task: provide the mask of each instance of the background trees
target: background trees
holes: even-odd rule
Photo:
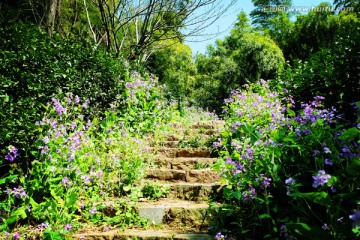
[[[197,85],[200,89],[204,88],[204,91],[199,91],[195,98],[202,104],[207,107],[218,110],[217,106],[221,105],[222,100],[229,95],[231,90],[238,88],[247,83],[255,82],[261,78],[267,79],[274,78],[278,71],[282,69],[284,62],[284,58],[281,50],[271,38],[258,31],[251,27],[250,22],[245,13],[240,13],[238,17],[238,21],[235,23],[230,35],[223,40],[217,40],[216,45],[208,47],[208,51],[206,55],[199,54],[196,59],[197,67],[198,68]]]
[[[49,1],[41,0],[17,0],[15,1],[5,1],[0,7],[0,14],[7,19],[20,19],[30,21],[37,24],[47,30],[49,36],[58,33],[63,36],[69,35],[80,36],[92,40],[98,45],[103,44],[108,51],[113,51],[118,55],[125,55],[130,58],[136,58],[144,60],[158,48],[163,46],[158,43],[166,43],[168,39],[180,41],[189,36],[198,35],[207,26],[224,14],[236,1],[232,0],[225,4],[218,0],[189,0],[185,1],[171,0],[127,0],[123,1],[115,0],[53,0]]]

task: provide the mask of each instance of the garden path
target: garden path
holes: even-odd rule
[[[168,240],[172,239],[183,240],[206,240],[215,239],[214,236],[208,234],[208,226],[214,215],[209,208],[209,198],[213,199],[221,194],[221,186],[216,184],[217,176],[215,172],[210,168],[216,159],[215,155],[210,147],[205,147],[203,143],[207,140],[217,135],[225,123],[222,121],[201,121],[191,124],[186,127],[182,124],[172,124],[173,131],[165,134],[163,140],[156,143],[152,142],[152,151],[154,154],[154,165],[147,171],[147,177],[144,181],[152,186],[167,187],[169,191],[166,197],[155,200],[150,200],[144,199],[138,203],[138,209],[140,216],[148,220],[150,226],[145,229],[128,229],[124,231],[114,230],[99,233],[95,232],[78,234],[73,237],[76,239],[81,239],[80,237],[87,239],[128,240]]]

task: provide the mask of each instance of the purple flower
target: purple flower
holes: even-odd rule
[[[313,156],[315,156],[319,154],[321,152],[318,150],[314,150]]]
[[[77,126],[76,122],[72,122],[71,128],[73,132],[74,130]]]
[[[312,186],[315,188],[321,185],[322,186],[326,184],[331,177],[329,174],[325,174],[327,173],[323,170],[319,170],[317,175],[312,177],[314,180],[314,182]]]
[[[216,239],[221,239],[226,237],[220,232],[222,231],[218,232],[215,236]]]
[[[129,89],[130,88],[132,88],[132,83],[128,82],[125,84],[125,87]]]
[[[69,231],[71,231],[72,227],[72,225],[71,224],[67,224],[64,226],[64,230]]]
[[[214,150],[216,148],[218,148],[222,147],[222,145],[220,141],[218,142],[213,142],[213,146]]]
[[[13,239],[16,240],[20,239],[20,233],[17,233],[13,234]]]
[[[265,174],[260,174],[258,178],[254,179],[259,182],[260,182],[260,188],[263,189],[270,186],[270,183],[272,179],[265,176]]]
[[[353,215],[349,215],[349,219],[354,220],[355,221],[360,219],[360,211],[355,212]]]
[[[8,153],[5,157],[5,159],[11,162],[13,162],[18,155],[18,150],[17,148],[13,146],[9,146],[8,149]]]
[[[294,179],[290,177],[291,178],[289,178],[285,180],[285,184],[290,185],[294,185],[295,184],[295,180]]]
[[[23,187],[22,186],[18,186],[18,188],[13,188],[12,193],[13,194],[14,194],[16,198],[21,198],[21,199],[26,197],[27,195]]]
[[[327,230],[330,228],[328,226],[325,222],[324,225],[323,224],[322,229]]]
[[[330,159],[326,158],[325,160],[325,164],[329,165],[333,165],[333,163]]]
[[[70,185],[69,179],[66,177],[65,176],[61,182],[61,184],[65,186],[65,185],[69,187]]]
[[[76,94],[74,102],[75,104],[79,104],[80,100],[80,99]]]
[[[91,215],[95,214],[97,210],[96,209],[94,206],[93,208],[89,210],[90,215]]]
[[[53,98],[51,99],[55,108],[56,112],[60,115],[64,114],[65,112],[66,114],[66,108],[63,108],[61,104],[60,104],[56,98]]]
[[[308,135],[312,132],[308,129],[307,129],[303,131],[305,132],[303,133],[306,135]]]
[[[88,107],[88,100],[87,100],[82,104],[82,108],[85,109]]]
[[[331,153],[331,150],[329,148],[325,147],[324,148],[324,152],[327,153]]]
[[[48,228],[49,224],[50,223],[45,222],[40,224],[39,223],[38,227],[44,229]]]

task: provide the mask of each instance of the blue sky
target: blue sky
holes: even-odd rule
[[[240,11],[245,11],[248,15],[254,8],[251,0],[237,0],[236,5],[226,14],[216,22],[207,28],[203,33],[208,34],[212,34],[220,32],[220,34],[213,37],[208,37],[205,41],[197,42],[185,41],[185,44],[189,45],[194,55],[198,52],[201,53],[205,53],[207,45],[213,45],[216,39],[222,39],[229,34],[232,27],[232,24],[236,21],[237,15]],[[293,6],[310,6],[310,7],[319,5],[322,2],[330,2],[332,5],[333,1],[331,0],[330,1],[324,0],[293,0]],[[191,40],[199,41],[204,39],[199,38],[195,38]],[[229,3],[229,0],[223,0],[223,4]]]

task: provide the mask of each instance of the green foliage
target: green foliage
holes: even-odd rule
[[[173,41],[168,41],[164,43],[171,46],[166,47],[155,52],[149,61],[150,68],[152,69],[152,72],[158,76],[160,82],[166,84],[168,88],[169,94],[176,99],[183,97],[183,100],[190,100],[186,99],[194,90],[194,76],[196,71],[196,67],[193,60],[191,51],[189,47],[181,43],[177,43]]]
[[[287,9],[290,5],[291,7],[292,1],[290,0],[252,0],[253,3],[255,8],[250,14],[250,15],[252,19],[252,24],[253,24],[260,27],[264,29],[268,28],[268,29],[272,27],[272,25],[270,19],[274,18],[280,15],[286,11],[273,10],[275,9],[282,8]]]
[[[33,25],[20,22],[9,25],[3,21],[0,26],[1,39],[0,50],[0,98],[1,111],[0,116],[0,148],[2,149],[11,144],[16,145],[20,151],[20,155],[24,160],[22,164],[26,165],[25,159],[32,159],[37,150],[33,143],[36,139],[34,123],[42,119],[42,114],[46,109],[46,103],[59,92],[72,92],[74,96],[79,95],[86,99],[88,107],[84,113],[86,117],[91,118],[102,115],[104,111],[115,98],[123,89],[120,79],[125,71],[122,62],[101,50],[93,51],[92,46],[85,43],[77,43],[70,39],[61,39],[58,35],[50,40],[46,34]]]
[[[341,239],[355,238],[351,231],[353,220],[356,227],[358,223],[358,213],[352,212],[358,205],[359,198],[358,194],[359,176],[355,172],[358,166],[359,154],[358,150],[359,130],[352,127],[344,131],[345,126],[336,120],[335,112],[323,108],[322,97],[317,97],[312,101],[304,105],[297,116],[291,109],[292,105],[292,98],[286,95],[270,91],[266,83],[262,83],[250,85],[248,89],[241,92],[233,91],[232,96],[226,100],[227,104],[225,108],[227,128],[221,135],[220,139],[213,144],[218,150],[220,158],[214,167],[222,176],[224,183],[229,184],[224,190],[224,204],[218,211],[220,215],[218,222],[218,229],[220,233],[229,237],[259,239],[272,239],[280,237],[291,237],[295,239],[328,239],[332,238]]]
[[[49,234],[55,234],[57,230],[62,234],[67,234],[81,226],[79,220],[94,224],[106,223],[119,226],[130,226],[134,224],[144,224],[137,214],[134,205],[122,198],[125,196],[135,201],[141,194],[138,185],[145,173],[145,161],[148,157],[144,143],[132,135],[124,125],[121,118],[117,117],[116,112],[105,112],[105,117],[100,121],[97,117],[87,123],[84,118],[83,100],[69,94],[62,100],[52,99],[54,106],[49,106],[45,116],[37,125],[38,139],[36,145],[41,151],[41,155],[31,163],[31,167],[27,169],[26,176],[16,164],[11,165],[11,170],[0,180],[1,188],[6,190],[0,194],[3,221],[0,226],[2,231],[11,229],[18,224],[22,223],[21,219],[34,225],[47,222],[46,229],[51,228],[53,232],[45,232],[45,237]],[[113,197],[117,197],[117,201],[104,206],[104,200],[109,200]],[[14,147],[8,147],[9,152],[15,152]],[[20,159],[16,159],[12,162],[17,163]],[[66,108],[66,112],[62,111]]]
[[[280,32],[272,34],[280,41],[286,58],[290,61],[284,72],[279,77],[279,81],[283,82],[290,91],[296,101],[300,103],[310,101],[314,96],[321,95],[326,95],[325,104],[327,108],[334,106],[339,109],[345,114],[346,118],[354,120],[355,116],[351,104],[360,100],[359,95],[360,88],[359,56],[359,46],[357,43],[360,39],[359,31],[360,27],[360,22],[356,13],[345,12],[335,15],[329,12],[311,12],[307,15],[303,15],[298,17],[292,28],[283,34]]]
[[[143,197],[154,200],[165,197],[169,193],[170,187],[169,185],[162,185],[157,182],[153,182],[147,181],[143,187],[142,190]]]
[[[232,30],[230,36],[226,37],[224,41],[217,40],[215,47],[209,46],[207,55],[198,55],[196,61],[198,71],[196,87],[201,89],[195,93],[195,99],[203,106],[218,110],[221,102],[226,96],[230,94],[231,89],[239,88],[246,83],[256,82],[261,78],[268,79],[275,78],[276,74],[282,69],[284,62],[284,58],[282,52],[275,42],[268,37],[256,31],[250,27],[248,19],[244,12],[238,15],[238,21]]]

